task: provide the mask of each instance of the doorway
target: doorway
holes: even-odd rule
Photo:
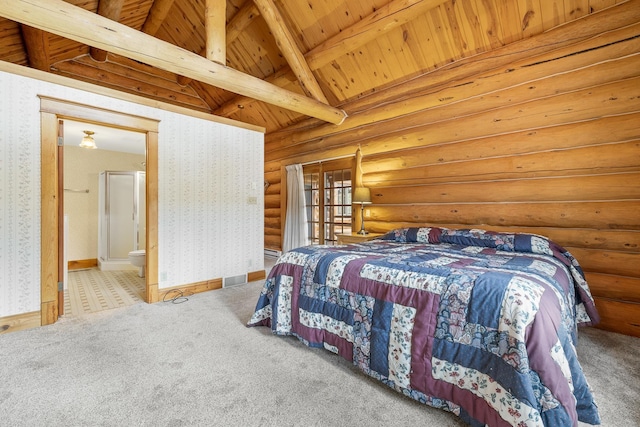
[[[59,120],[69,120],[144,133],[146,142],[146,222],[147,226],[146,243],[145,302],[152,303],[158,301],[158,219],[157,215],[158,187],[158,120],[132,115],[62,100],[40,96],[41,114],[41,325],[55,323],[63,309],[63,242],[64,230],[62,214],[63,192],[61,173],[63,166],[63,138],[59,124]]]
[[[144,270],[132,265],[127,256],[132,250],[144,250],[146,239],[146,199],[145,195],[146,147],[146,134],[84,122],[66,119],[62,122],[63,128],[64,151],[62,161],[64,187],[62,195],[65,228],[63,269],[64,309],[58,311],[66,316],[74,316],[131,305],[144,301],[145,287]]]

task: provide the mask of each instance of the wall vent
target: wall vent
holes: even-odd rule
[[[264,255],[265,257],[276,258],[280,257],[282,254],[282,252],[274,249],[270,249],[266,248],[264,250]]]
[[[227,277],[223,278],[223,287],[227,287],[245,283],[247,283],[247,276],[246,274],[242,274],[240,275]]]

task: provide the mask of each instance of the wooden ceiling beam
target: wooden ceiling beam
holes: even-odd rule
[[[226,40],[227,44],[231,43],[238,38],[238,37],[260,14],[259,10],[252,1],[248,1],[234,16],[229,22],[226,27]]]
[[[233,42],[252,21],[259,15],[259,11],[252,1],[248,1],[234,16],[229,22],[226,27],[226,46]],[[182,86],[190,85],[191,79],[187,77],[179,75],[177,78],[177,82]],[[206,55],[206,46],[200,53],[201,57]]]
[[[30,67],[44,71],[50,71],[50,56],[49,41],[46,32],[28,25],[20,25],[23,39],[25,46]]]
[[[210,60],[226,66],[226,0],[206,0],[205,5],[205,57]]]
[[[166,18],[169,12],[173,5],[175,0],[155,0],[143,25],[141,31],[152,36],[155,35],[158,30]]]
[[[173,6],[175,0],[155,0],[141,29],[142,32],[154,36],[155,35],[166,18],[170,10]],[[181,75],[177,75],[176,80],[180,86],[185,86],[189,85],[192,79]],[[203,56],[207,52],[203,50]]]
[[[214,113],[216,115],[227,117],[234,113],[255,101],[254,99],[244,96],[238,96],[220,106]],[[279,87],[283,87],[295,81],[295,77],[286,66],[287,69],[280,72],[276,72],[264,80]]]
[[[316,70],[345,54],[358,48],[363,45],[408,22],[436,7],[437,7],[449,0],[393,0],[383,7],[379,9],[325,41],[308,52],[304,56],[310,69]],[[244,106],[253,101],[244,97],[235,97],[216,110],[215,114],[227,117],[238,110],[240,105]],[[281,74],[288,70],[283,69],[276,71]]]
[[[113,21],[117,22],[119,21],[124,0],[100,0],[98,5],[98,9],[97,14]],[[106,61],[108,52],[104,50],[93,47],[90,47],[90,54],[91,58],[99,62],[103,62]]]
[[[287,61],[288,64],[298,79],[303,90],[306,94],[328,105],[328,100],[322,91],[304,56],[297,46],[294,38],[287,26],[280,12],[272,0],[253,0],[274,37],[277,45]]]
[[[316,69],[328,64],[340,56],[352,51],[398,27],[407,23],[450,0],[394,0],[322,43],[307,53],[306,57],[310,67]]]
[[[61,0],[14,0],[10,2],[0,2],[0,16],[73,40],[136,60],[161,69],[186,76],[211,85],[293,111],[335,124],[343,123],[347,113],[339,109],[268,83],[262,80],[208,60],[196,54],[85,10]],[[78,22],[84,23],[79,27]]]

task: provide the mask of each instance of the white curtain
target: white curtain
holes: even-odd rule
[[[299,247],[304,246],[308,244],[308,237],[307,220],[305,204],[304,181],[303,169],[301,164],[295,164],[286,166],[287,176],[287,206],[284,231],[283,252]]]

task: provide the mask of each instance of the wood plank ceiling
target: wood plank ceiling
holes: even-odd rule
[[[338,108],[387,87],[397,85],[461,59],[470,57],[534,35],[621,2],[614,0],[448,0],[227,0],[225,5],[223,0],[68,0],[69,4],[100,15],[207,58],[295,93],[301,94]],[[290,126],[309,118],[303,114],[259,101],[122,56],[0,17],[0,60],[6,61],[141,96],[265,127],[268,133]],[[220,35],[221,11],[225,9],[225,35]],[[78,19],[78,26],[84,25],[84,20]]]

